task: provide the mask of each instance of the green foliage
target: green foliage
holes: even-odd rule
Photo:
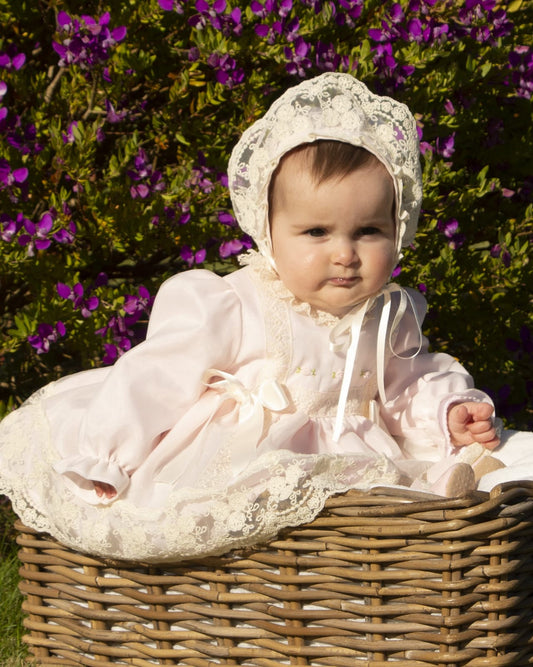
[[[17,556],[17,546],[15,542],[13,526],[14,516],[7,503],[0,502],[0,589],[2,593],[0,600],[0,635],[2,639],[0,643],[0,664],[6,667],[15,667],[19,665],[30,665],[25,660],[27,651],[22,642],[23,629],[22,622],[23,615],[21,609],[22,596],[18,590],[19,575],[18,570],[20,563]]]
[[[375,90],[405,101],[417,116],[422,134],[425,197],[417,243],[406,251],[398,281],[426,290],[431,307],[425,328],[435,347],[458,356],[474,375],[478,385],[495,395],[500,412],[513,427],[531,427],[532,366],[531,261],[533,180],[530,173],[533,9],[530,2],[447,2],[318,2],[296,0],[257,15],[255,5],[233,1],[222,11],[210,1],[210,13],[202,13],[194,2],[170,2],[151,0],[96,0],[83,3],[83,14],[98,20],[109,11],[109,30],[126,27],[99,57],[63,65],[53,43],[66,44],[59,17],[64,12],[81,25],[80,4],[71,0],[0,0],[0,52],[13,60],[0,68],[6,91],[0,101],[8,115],[0,118],[0,160],[4,166],[0,197],[0,415],[20,403],[36,388],[66,373],[105,363],[142,338],[151,299],[161,282],[171,274],[199,264],[223,273],[235,269],[235,252],[249,243],[227,215],[231,210],[224,178],[229,152],[240,135],[286,87],[329,68],[352,72]],[[27,178],[7,184],[8,173],[27,168]],[[26,55],[23,66],[13,64],[16,53]]]

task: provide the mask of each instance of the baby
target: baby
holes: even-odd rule
[[[108,556],[158,561],[214,554],[270,538],[283,527],[312,520],[329,495],[354,488],[399,484],[447,496],[473,489],[482,473],[491,487],[516,434],[497,434],[490,397],[473,387],[472,378],[458,362],[446,354],[431,354],[421,328],[426,306],[422,295],[389,282],[404,245],[412,243],[420,210],[422,190],[416,122],[406,106],[386,97],[376,96],[351,75],[328,73],[289,89],[241,137],[228,163],[230,191],[239,226],[254,238],[258,249],[243,257],[244,267],[222,278],[206,270],[186,271],[166,281],[159,291],[150,318],[146,341],[124,354],[113,367],[80,372],[45,387],[0,424],[0,492],[7,493],[26,524],[48,532],[74,548]],[[487,455],[498,446],[497,459]]]
[[[397,245],[395,216],[396,204],[394,181],[382,162],[365,148],[330,140],[319,140],[296,147],[282,157],[270,183],[269,214],[273,264],[280,279],[295,297],[317,309],[341,318],[358,305],[379,294],[389,280],[399,258]],[[496,448],[499,442],[492,416],[494,407],[488,402],[459,401],[450,405],[447,411],[447,424],[451,446],[458,447],[478,443],[488,450]],[[474,473],[466,463],[456,463],[453,467],[435,466],[443,473],[432,489],[447,495],[455,495],[474,486]],[[478,461],[478,475],[501,466],[493,459],[491,464],[484,457],[482,466]]]

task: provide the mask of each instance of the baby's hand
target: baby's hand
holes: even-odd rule
[[[495,429],[492,418],[493,410],[492,406],[488,403],[472,402],[465,402],[452,405],[448,411],[448,426],[453,446],[462,447],[477,442],[487,449],[491,450],[497,447],[500,442]]]
[[[117,492],[115,488],[111,485],[103,482],[97,481],[93,481],[94,486],[97,496],[101,498],[105,496],[107,499],[111,499],[115,497]]]

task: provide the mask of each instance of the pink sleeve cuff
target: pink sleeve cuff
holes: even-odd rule
[[[121,495],[128,486],[130,481],[128,474],[115,462],[82,455],[78,455],[60,461],[53,466],[55,471],[64,476],[64,481],[72,492],[81,497],[90,504],[108,504]],[[118,494],[112,499],[97,497],[94,487],[93,480],[102,482],[113,486]]]

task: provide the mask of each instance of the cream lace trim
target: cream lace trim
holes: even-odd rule
[[[355,487],[365,489],[378,485],[398,483],[399,474],[393,463],[384,457],[315,455],[298,455],[286,450],[269,452],[261,456],[228,486],[219,488],[181,488],[170,493],[162,508],[139,507],[123,499],[106,506],[87,505],[73,494],[51,466],[58,456],[48,434],[49,429],[42,407],[43,392],[4,419],[0,432],[0,492],[9,496],[15,510],[25,524],[39,531],[48,533],[73,549],[106,557],[151,562],[174,561],[224,553],[232,549],[250,546],[271,539],[283,528],[309,522],[319,513],[328,497]]]
[[[338,323],[340,318],[330,313],[315,308],[310,304],[299,299],[291,292],[287,288],[281,280],[267,259],[257,251],[251,250],[239,256],[239,263],[243,266],[249,266],[259,280],[263,288],[269,291],[272,296],[289,304],[295,312],[308,316],[314,320],[319,325],[331,327]]]

